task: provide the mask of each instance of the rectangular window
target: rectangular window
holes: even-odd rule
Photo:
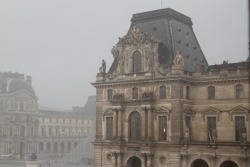
[[[113,137],[113,117],[106,117],[106,139],[111,140]]]
[[[243,98],[243,86],[241,85],[237,85],[236,88],[236,98],[238,99]]]
[[[159,116],[159,140],[161,141],[165,141],[166,140],[167,128],[167,117],[165,116]]]
[[[14,128],[10,127],[10,130],[9,135],[12,136],[12,129]]]
[[[207,125],[208,139],[210,141],[216,140],[216,117],[207,117]]]
[[[236,141],[242,141],[242,134],[246,133],[245,122],[244,116],[236,116],[235,119],[235,129],[236,135],[235,133],[236,139]]]
[[[213,86],[209,86],[208,89],[208,99],[215,99],[215,87]]]

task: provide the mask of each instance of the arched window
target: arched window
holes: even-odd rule
[[[112,100],[113,94],[113,93],[112,89],[108,89],[107,92],[107,98],[108,100]]]
[[[190,87],[188,86],[186,86],[186,99],[190,99]]]
[[[132,61],[133,59],[133,65],[132,63],[133,66],[132,67],[133,73],[137,73],[141,71],[141,53],[137,50],[133,52]]]
[[[236,98],[238,99],[243,98],[243,86],[241,85],[236,85]]]
[[[133,89],[132,87],[132,98],[134,99],[138,99],[138,92],[139,94],[138,88],[134,87]]]
[[[141,117],[139,113],[140,112],[135,111],[130,114],[129,123],[129,134],[130,140],[135,141],[140,139],[141,137]]]
[[[213,86],[209,86],[208,89],[208,99],[215,99],[215,87]]]
[[[163,86],[160,86],[159,92],[160,90],[159,95],[160,93],[160,99],[166,99],[166,86],[162,85]]]

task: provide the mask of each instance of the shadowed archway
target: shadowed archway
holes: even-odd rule
[[[222,167],[238,167],[238,166],[235,162],[228,160],[229,161],[225,161],[219,166]]]
[[[205,161],[201,159],[199,159],[195,160],[192,164],[191,167],[209,167],[209,166],[206,161]]]
[[[134,156],[130,158],[129,159],[127,162],[127,163],[126,167],[141,167],[141,160],[137,157]]]

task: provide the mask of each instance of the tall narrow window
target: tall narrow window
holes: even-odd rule
[[[113,118],[111,117],[106,117],[106,139],[111,140],[113,137]]]
[[[133,68],[132,66],[133,73],[137,73],[141,71],[141,54],[137,49],[134,53],[133,51],[132,61],[133,59]]]
[[[186,99],[190,99],[190,87],[188,86],[186,86]]]
[[[208,140],[211,141],[216,140],[216,117],[207,117],[207,126],[208,136]]]
[[[166,140],[167,128],[167,120],[166,116],[159,116],[159,140],[161,141],[165,141]]]
[[[108,100],[112,100],[113,94],[112,88],[111,90],[110,88],[107,92],[107,98]]]
[[[10,127],[9,134],[9,136],[12,136],[12,129],[14,128]]]
[[[25,136],[25,127],[23,126],[21,126],[20,132],[20,136],[23,137]]]
[[[243,98],[243,86],[241,85],[236,85],[236,98],[238,99]]]
[[[236,116],[235,119],[235,129],[236,135],[235,133],[236,139],[236,141],[242,141],[243,133],[246,133],[245,121],[244,116]]]
[[[166,86],[162,85],[161,87],[160,85],[160,93],[159,91],[160,95],[160,99],[166,99]]]
[[[138,99],[138,95],[139,91],[138,93],[138,88],[134,87],[133,89],[132,87],[132,98],[134,99]]]
[[[208,99],[215,99],[215,87],[213,86],[209,86],[208,89]]]
[[[141,137],[141,117],[139,113],[135,111],[130,114],[129,125],[129,134],[130,140],[135,141],[140,139]]]

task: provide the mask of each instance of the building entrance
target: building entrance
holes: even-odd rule
[[[127,167],[141,167],[141,160],[137,157],[134,156],[130,158],[129,159],[127,162]]]

